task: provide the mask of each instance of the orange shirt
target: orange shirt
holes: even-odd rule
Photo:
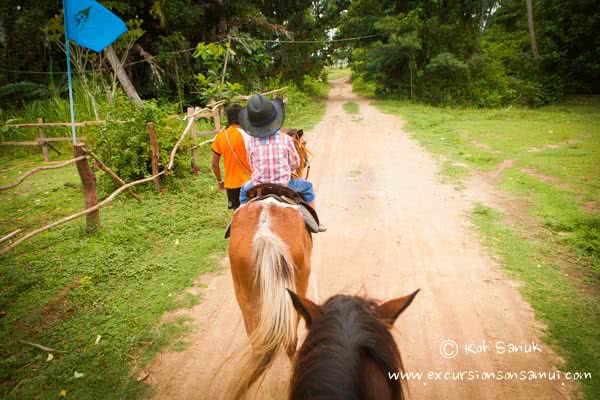
[[[238,129],[240,125],[232,125],[218,133],[212,145],[212,150],[217,154],[223,156],[224,170],[224,187],[231,189],[241,187],[244,183],[250,179],[250,174],[251,168],[248,162],[246,148],[244,138]],[[228,133],[230,146],[228,144],[226,136]],[[236,152],[234,156],[232,150]]]

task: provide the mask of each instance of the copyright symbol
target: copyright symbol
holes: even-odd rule
[[[459,349],[458,345],[454,340],[450,339],[445,339],[440,345],[440,353],[442,357],[447,359],[451,359],[457,356]]]

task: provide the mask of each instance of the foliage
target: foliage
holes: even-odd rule
[[[362,75],[352,73],[352,84],[353,92],[361,96],[366,97],[375,97],[376,93],[378,92],[378,88],[377,84],[371,81],[366,81]]]
[[[44,98],[50,96],[52,92],[48,86],[29,82],[17,82],[19,83],[7,84],[0,88],[0,98],[10,96],[13,101],[22,101],[26,99],[35,99]]]
[[[287,86],[286,95],[288,101],[286,107],[286,116],[284,126],[292,128],[301,128],[305,130],[312,129],[319,121],[325,113],[325,107],[322,98],[312,96],[300,90],[293,82],[281,83],[277,81],[271,82],[272,88]],[[319,90],[320,94],[325,94],[328,86],[325,83]]]
[[[102,111],[108,121],[115,121],[101,125],[94,134],[90,135],[86,143],[111,169],[125,181],[131,181],[151,175],[151,151],[147,123],[154,122],[159,144],[161,163],[164,168],[168,164],[170,151],[174,146],[183,130],[185,125],[177,119],[169,119],[168,115],[175,111],[173,107],[169,109],[164,104],[161,108],[154,101],[145,101],[142,107],[135,106],[120,93],[112,105],[106,105]],[[184,176],[190,165],[189,153],[190,141],[185,141],[179,148],[173,172],[178,176]],[[113,183],[106,177],[106,184],[109,189],[113,187]]]
[[[600,93],[600,56],[593,50],[598,44],[598,35],[590,35],[600,19],[600,13],[590,1],[578,2],[534,1],[534,5],[541,56],[538,60],[531,54],[525,3],[521,1],[507,0],[499,2],[485,1],[471,1],[450,3],[417,1],[401,2],[366,0],[357,0],[352,2],[341,23],[340,36],[376,34],[377,37],[349,43],[354,78],[360,83],[371,82],[377,85],[377,95],[399,98],[411,98],[435,104],[493,107],[512,104],[535,106],[558,101],[567,93]],[[575,20],[581,28],[575,28]]]
[[[329,86],[327,83],[326,79],[320,78],[314,78],[310,76],[306,75],[305,76],[301,86],[301,90],[309,96],[321,99],[325,99],[327,97],[329,90]]]
[[[273,76],[285,81],[292,81],[301,86],[305,75],[319,77],[333,50],[327,43],[327,30],[334,27],[342,9],[348,6],[349,0],[326,0],[315,2],[307,0],[288,2],[232,0],[225,3],[196,2],[189,0],[130,2],[117,0],[102,2],[126,22],[130,30],[112,46],[125,61],[127,72],[142,98],[161,98],[168,101],[178,100],[181,111],[187,105],[222,95],[226,97],[243,89],[235,84],[242,85],[244,91],[258,90]],[[5,0],[0,7],[0,86],[24,82],[48,86],[65,80],[64,41],[61,6],[59,2]],[[81,54],[74,54],[74,64],[81,80],[90,79],[89,93],[97,94],[112,86],[110,68],[104,56],[73,46]],[[214,68],[210,61],[192,57],[189,49],[199,43],[224,45],[231,36],[231,58],[227,70],[225,82],[221,83],[224,59],[220,55],[220,68]],[[290,44],[277,41],[299,40],[316,39],[323,43]],[[16,106],[5,97],[0,99],[0,108],[12,108]],[[196,97],[193,92],[209,89],[210,93]],[[102,90],[95,90],[98,84]]]

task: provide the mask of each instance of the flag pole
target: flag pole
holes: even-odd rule
[[[65,33],[66,56],[67,62],[68,85],[70,106],[71,124],[72,136],[73,146],[77,143],[75,123],[74,103],[73,99],[72,76],[71,67],[70,48],[69,39],[67,31],[67,25],[66,4],[65,4],[67,0],[63,0],[64,27]]]

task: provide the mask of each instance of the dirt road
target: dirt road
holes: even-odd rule
[[[317,283],[308,293],[323,300],[336,293],[362,293],[380,299],[388,299],[422,289],[413,304],[395,323],[395,336],[408,371],[421,372],[423,378],[409,382],[411,399],[570,399],[571,388],[559,381],[537,380],[483,380],[481,373],[503,371],[554,372],[561,362],[540,339],[540,329],[528,304],[523,301],[515,286],[483,250],[475,233],[469,228],[466,214],[473,204],[473,191],[461,192],[439,182],[436,162],[403,131],[401,119],[381,113],[353,95],[349,84],[339,81],[331,90],[324,119],[308,137],[310,147],[315,153],[311,178],[316,186],[318,210],[329,231],[316,236],[313,257],[313,275]],[[232,374],[233,363],[225,360],[244,346],[246,339],[228,270],[222,274],[203,278],[208,285],[201,305],[179,313],[192,317],[197,329],[189,336],[190,345],[184,352],[161,352],[152,364],[149,381],[156,386],[156,399],[217,399]],[[287,359],[281,356],[255,398],[284,399],[290,371]],[[353,116],[343,112],[342,103],[355,100],[360,106],[360,114]],[[431,372],[472,371],[461,381],[454,377],[427,374]],[[518,350],[533,351],[508,353],[510,345],[528,346]]]

